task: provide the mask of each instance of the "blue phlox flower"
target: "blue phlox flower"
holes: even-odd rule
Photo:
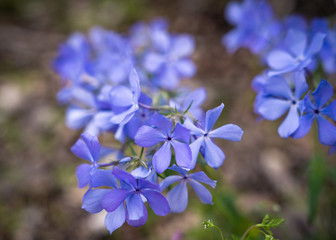
[[[179,111],[183,112],[189,108],[188,112],[196,119],[200,120],[201,122],[204,118],[204,112],[201,106],[205,100],[207,95],[206,92],[205,88],[201,87],[193,91],[188,90],[190,89],[186,90],[184,95],[182,92],[181,96],[178,96],[169,102],[170,106],[175,109],[175,108]]]
[[[293,134],[299,126],[299,119],[300,115],[299,112],[301,105],[301,96],[307,91],[308,87],[304,75],[302,71],[294,73],[294,83],[292,84],[283,77],[278,75],[270,77],[264,87],[262,94],[259,99],[257,99],[256,111],[264,118],[268,120],[275,120],[279,118],[283,115],[288,111],[288,113],[286,117],[278,129],[278,132],[281,137],[286,138]]]
[[[166,50],[162,50],[165,47],[162,47],[161,51],[148,51],[144,58],[144,69],[148,71],[149,73],[154,74],[154,81],[157,85],[166,89],[171,89],[175,88],[178,84],[181,78],[186,78],[191,77],[196,73],[196,68],[190,57],[194,50],[195,46],[194,39],[189,35],[178,35],[169,37],[169,44]]]
[[[172,153],[171,152],[171,147],[173,147],[175,152],[175,157],[177,165],[188,168],[190,167],[192,154],[190,148],[188,144],[190,139],[190,135],[189,130],[184,127],[179,123],[176,124],[175,128],[173,128],[173,124],[170,120],[159,114],[155,113],[152,117],[150,121],[150,126],[143,126],[139,128],[135,137],[135,143],[142,147],[151,147],[159,143],[163,142],[163,144],[156,152],[153,156],[152,161],[153,167],[158,173],[162,173],[164,171],[169,167],[171,160]]]
[[[232,124],[227,124],[213,130],[211,130],[219,117],[224,107],[223,103],[217,107],[206,112],[205,125],[204,129],[196,126],[194,124],[191,120],[187,119],[184,123],[184,127],[190,130],[190,134],[198,138],[190,144],[190,148],[192,152],[192,160],[190,169],[194,168],[196,164],[199,151],[202,146],[204,150],[203,156],[209,166],[216,168],[220,166],[223,162],[225,158],[224,152],[212,141],[212,138],[220,138],[232,141],[240,141],[243,134],[243,130],[239,126]]]
[[[300,120],[299,128],[293,133],[292,138],[300,138],[306,135],[309,131],[315,119],[317,120],[319,140],[322,144],[330,146],[336,145],[336,129],[335,125],[328,121],[326,117],[330,118],[334,123],[336,120],[336,100],[333,100],[331,103],[327,104],[333,95],[333,88],[326,80],[322,79],[315,91],[311,94],[314,100],[314,104],[311,100],[309,92],[304,99],[304,113]]]
[[[225,17],[231,24],[237,27],[222,37],[222,42],[230,53],[234,52],[240,47],[246,47],[255,53],[259,53],[265,50],[273,40],[274,37],[278,35],[281,29],[280,24],[276,21],[271,7],[266,1],[260,0],[246,0],[241,3],[233,2],[228,3],[225,13]]]
[[[102,208],[106,210],[108,213],[105,219],[105,225],[111,233],[116,229],[123,225],[126,220],[129,225],[137,227],[144,225],[147,219],[148,215],[144,200],[146,200],[156,215],[164,216],[170,212],[170,207],[165,197],[161,194],[159,185],[142,179],[136,179],[130,174],[115,167],[112,170],[113,175],[120,181],[120,188],[113,189],[103,196],[101,203]]]
[[[101,146],[96,136],[93,136],[87,133],[83,133],[82,135],[81,133],[81,138],[77,140],[75,144],[71,147],[71,152],[72,150],[73,154],[82,159],[88,160],[92,164],[82,164],[77,167],[76,171],[76,175],[78,180],[78,184],[80,188],[82,188],[86,186],[90,181],[90,172],[93,170],[98,168],[98,163],[100,150]]]
[[[208,189],[203,186],[200,182],[201,182],[215,188],[217,180],[216,182],[207,177],[207,176],[203,171],[199,172],[188,174],[188,171],[175,165],[168,169],[170,169],[181,174],[181,176],[177,175],[172,175],[165,178],[160,184],[161,191],[165,189],[169,186],[173,184],[178,182],[178,184],[169,191],[167,195],[167,199],[171,209],[171,212],[175,212],[178,213],[183,212],[186,208],[188,204],[188,195],[187,182],[193,188],[202,203],[207,204],[213,204],[212,200],[212,196]]]
[[[286,49],[279,49],[273,50],[268,54],[267,58],[267,62],[268,66],[272,69],[268,73],[269,76],[277,75],[294,71],[298,71],[302,70],[308,66],[313,60],[313,56],[321,49],[325,36],[325,34],[321,33],[316,33],[313,37],[309,45],[308,46],[308,41],[307,34],[301,31],[292,29],[288,31],[288,32],[284,40],[284,44],[286,47]]]
[[[60,76],[64,79],[69,81],[78,82],[80,77],[82,74],[90,71],[90,62],[89,64],[90,57],[89,44],[85,36],[79,33],[75,33],[69,38],[67,42],[60,46],[59,54],[56,58],[53,63],[53,67]]]
[[[288,16],[283,20],[284,30],[285,31],[287,31],[291,29],[296,30],[300,30],[298,31],[304,32],[307,30],[308,26],[306,19],[303,16],[295,14],[293,14]]]

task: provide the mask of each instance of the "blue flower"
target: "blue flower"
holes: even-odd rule
[[[302,71],[294,73],[294,84],[290,84],[286,79],[281,76],[277,75],[272,77],[268,79],[264,86],[261,93],[257,99],[256,107],[256,111],[264,118],[268,120],[275,120],[279,118],[288,111],[288,113],[285,119],[279,127],[278,132],[281,137],[286,138],[293,134],[299,126],[299,113],[301,101],[301,96],[307,91],[308,87],[304,75]]]
[[[160,49],[149,51],[145,54],[143,65],[145,70],[154,75],[153,79],[154,83],[160,87],[167,89],[172,89],[177,87],[179,83],[181,78],[191,77],[196,73],[196,68],[193,62],[189,58],[194,50],[194,40],[191,36],[187,35],[178,35],[176,36],[169,37],[166,44],[162,45],[165,41],[161,43]]]
[[[111,173],[120,181],[120,188],[109,190],[109,192],[102,194],[101,207],[107,211],[108,213],[105,219],[105,224],[111,233],[122,225],[126,220],[129,225],[138,227],[144,225],[147,219],[148,215],[146,207],[143,198],[145,198],[154,212],[158,215],[162,216],[166,215],[171,211],[168,203],[164,196],[160,192],[159,185],[142,179],[136,179],[130,174],[115,167]]]
[[[149,123],[155,127],[147,126],[142,126],[138,131],[135,137],[135,143],[142,147],[150,147],[155,145],[161,142],[164,142],[162,146],[158,149],[156,153],[153,155],[152,162],[154,168],[158,173],[162,173],[164,171],[169,167],[171,160],[171,147],[173,147],[175,151],[175,157],[177,165],[188,168],[191,162],[191,152],[190,148],[187,143],[188,143],[190,138],[190,134],[188,130],[178,123],[176,125],[174,129],[172,122],[163,116],[155,112]]]
[[[317,120],[319,140],[322,144],[330,146],[336,145],[336,127],[325,118],[326,117],[330,118],[331,120],[336,121],[336,99],[329,104],[327,104],[333,95],[333,89],[331,85],[326,81],[322,79],[315,91],[312,94],[315,104],[311,100],[309,93],[305,96],[304,101],[304,115],[300,119],[299,127],[296,131],[292,136],[294,138],[300,138],[306,135],[310,130],[315,118]]]
[[[268,75],[271,76],[290,72],[303,70],[305,68],[311,63],[315,54],[321,49],[325,36],[325,34],[321,33],[316,33],[313,37],[311,42],[309,46],[307,46],[307,36],[304,32],[297,30],[290,29],[288,32],[284,40],[284,44],[286,47],[286,49],[278,49],[271,51],[267,57],[267,63],[270,68],[273,69],[268,72]]]
[[[224,107],[223,103],[216,108],[206,111],[205,128],[203,129],[198,127],[194,125],[192,121],[188,119],[184,122],[184,126],[191,131],[191,135],[198,137],[195,141],[192,142],[190,146],[192,153],[192,158],[191,167],[188,168],[192,170],[195,166],[200,148],[203,146],[204,151],[203,155],[205,159],[209,166],[216,168],[220,166],[223,162],[225,158],[223,151],[212,141],[212,138],[220,138],[233,141],[240,141],[243,134],[242,130],[239,126],[232,124],[227,124],[217,129],[211,130],[215,123],[219,117]]]
[[[101,146],[96,136],[91,136],[91,135],[87,133],[83,133],[82,135],[81,133],[81,138],[76,141],[76,143],[72,146],[71,150],[73,154],[80,158],[87,160],[91,162],[91,164],[82,164],[77,167],[76,171],[76,175],[78,180],[78,184],[80,188],[82,188],[86,186],[90,181],[90,172],[93,170],[98,168],[98,161],[100,156],[100,152]]]
[[[167,195],[167,199],[170,206],[172,212],[176,212],[178,213],[182,212],[186,209],[188,202],[188,194],[187,183],[190,184],[200,199],[202,203],[208,204],[212,204],[212,196],[210,192],[201,184],[199,182],[205,183],[213,188],[215,188],[217,180],[216,182],[208,178],[204,172],[198,172],[190,174],[185,169],[175,166],[168,168],[181,174],[182,176],[173,175],[165,178],[160,184],[161,191],[165,189],[169,186],[174,183],[179,182],[176,186],[169,191]]]

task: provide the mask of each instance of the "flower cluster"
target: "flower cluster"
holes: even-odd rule
[[[188,192],[187,183],[191,186],[203,203],[212,204],[212,195],[203,184],[215,187],[217,182],[209,179],[203,171],[196,170],[196,163],[200,162],[215,168],[221,166],[225,158],[223,151],[215,144],[214,137],[239,142],[244,132],[237,125],[229,124],[213,129],[224,107],[223,104],[204,113],[201,106],[207,96],[203,87],[193,91],[179,85],[180,81],[195,74],[196,68],[191,58],[195,45],[194,40],[191,36],[183,34],[169,34],[166,21],[159,19],[147,24],[136,24],[126,36],[99,28],[92,29],[87,37],[79,33],[74,34],[60,48],[59,53],[54,62],[54,68],[62,79],[62,88],[58,95],[58,101],[69,106],[66,111],[66,125],[72,129],[84,129],[81,137],[71,149],[76,156],[90,162],[78,166],[76,173],[80,188],[88,186],[88,190],[84,195],[82,208],[91,213],[106,211],[105,225],[111,233],[126,221],[129,225],[138,226],[145,224],[148,215],[146,201],[156,215],[165,215],[171,212],[181,212],[186,209],[188,202]],[[110,133],[120,143],[120,147],[110,148],[101,146],[98,137]],[[169,189],[166,197],[161,193]]]
[[[318,132],[320,142],[325,145],[332,146],[331,151],[335,151],[336,145],[336,102],[333,98],[333,87],[325,80],[320,78],[310,82],[306,80],[311,78],[313,73],[323,70],[327,74],[336,73],[336,28],[332,28],[329,24],[328,19],[316,18],[309,23],[302,17],[298,15],[287,16],[282,22],[276,18],[269,4],[264,0],[246,0],[241,3],[233,2],[229,3],[225,14],[228,21],[237,26],[223,37],[223,42],[229,51],[233,52],[240,47],[246,47],[260,56],[261,60],[267,67],[265,71],[254,78],[252,85],[257,94],[254,108],[256,113],[266,120],[275,120],[286,114],[286,116],[278,129],[279,135],[284,138],[301,138],[308,133],[315,119],[317,120]]]

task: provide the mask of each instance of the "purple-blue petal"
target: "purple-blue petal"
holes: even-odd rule
[[[165,142],[158,150],[154,155],[152,161],[154,169],[160,174],[166,170],[169,167],[171,159],[171,145],[169,142]]]
[[[90,120],[93,116],[94,112],[93,113],[92,109],[86,109],[75,106],[69,106],[67,110],[66,111],[65,122],[68,128],[75,129],[75,130],[83,128]]]
[[[227,124],[223,126],[213,130],[208,133],[210,134],[208,134],[210,138],[219,138],[228,140],[233,141],[240,141],[244,132],[243,131],[239,126],[232,124]]]
[[[333,101],[328,105],[324,108],[322,109],[321,113],[327,116],[332,119],[332,120],[336,122],[336,100]]]
[[[183,125],[186,128],[190,130],[190,134],[193,135],[203,135],[205,132],[201,129],[195,126],[193,122],[189,119],[186,119]]]
[[[83,201],[82,205],[82,209],[85,209],[87,212],[92,213],[97,213],[103,210],[102,204],[101,203],[106,194],[107,194],[112,190],[106,189],[94,189],[96,190],[89,189],[85,194],[83,197],[82,201]]]
[[[169,191],[167,195],[167,199],[171,210],[171,212],[179,213],[184,211],[186,208],[188,204],[188,191],[186,183],[186,181],[181,181],[181,182]]]
[[[156,215],[164,216],[168,214],[170,211],[169,203],[168,202],[164,196],[160,193],[156,191],[149,190],[146,190],[142,191],[143,196],[144,195],[153,211],[154,211]]]
[[[92,168],[92,165],[88,164],[80,164],[76,169],[76,175],[78,182],[78,187],[81,188],[85,187],[90,181],[90,172]]]
[[[324,117],[320,116],[318,116],[317,119],[318,126],[319,140],[322,144],[330,146],[336,145],[336,127],[326,119]]]
[[[165,189],[169,186],[176,182],[180,181],[184,178],[182,176],[176,175],[172,175],[167,177],[160,183],[160,187],[161,191]]]
[[[121,204],[116,210],[112,212],[108,212],[105,218],[104,224],[105,222],[105,226],[109,231],[111,235],[113,231],[114,231],[120,227],[124,224],[126,218],[126,214],[125,209],[123,204]]]
[[[77,157],[93,162],[91,163],[97,162],[99,158],[100,144],[97,137],[91,135],[87,133],[84,133],[81,135],[82,139],[78,139],[76,143],[72,146],[71,150]]]
[[[313,97],[315,101],[316,106],[319,108],[323,106],[329,101],[333,94],[333,89],[332,87],[326,80],[322,79],[315,91],[312,94]]]
[[[300,99],[303,94],[308,90],[308,85],[305,78],[304,71],[305,70],[300,70],[302,71],[297,71],[294,73],[295,91],[295,97],[296,99]]]
[[[135,187],[137,186],[137,182],[135,178],[129,173],[125,171],[121,170],[117,167],[114,167],[112,171],[113,175],[121,181],[122,181],[127,184],[131,187]]]
[[[118,184],[117,180],[112,173],[112,171],[110,170],[95,169],[95,170],[91,172],[91,177],[90,186],[94,188],[97,188],[102,186],[106,186],[114,188],[118,188]]]
[[[204,141],[204,137],[199,137],[199,138],[194,141],[194,142],[190,144],[190,148],[192,153],[192,159],[190,169],[193,169],[195,167],[197,160],[199,154],[200,148]]]
[[[203,185],[192,179],[191,179],[188,181],[198,196],[202,203],[209,204],[213,204],[212,200],[212,196],[208,189],[203,186]]]
[[[136,227],[144,225],[147,219],[147,211],[142,199],[140,195],[138,194],[133,194],[127,198],[126,201],[126,217],[128,224],[129,224]],[[146,211],[146,214],[143,212]]]
[[[183,127],[180,123],[177,123],[174,132],[172,134],[172,138],[178,140],[179,140],[185,143],[189,143],[190,139],[190,132],[187,128]]]
[[[178,141],[174,141],[173,139],[172,144],[172,145],[175,151],[175,156],[176,162],[178,166],[186,168],[190,168],[191,167],[192,157],[192,153],[190,148],[189,145]]]
[[[225,158],[224,152],[209,138],[205,138],[204,143],[204,157],[206,161],[210,167],[217,168],[222,165],[223,162]]]
[[[101,202],[101,206],[108,212],[110,212],[115,211],[122,203],[123,205],[124,200],[132,194],[132,190],[124,189],[113,189],[108,191],[111,191],[105,195]]]
[[[319,32],[314,35],[312,40],[305,54],[307,58],[310,58],[320,50],[324,41],[324,39],[326,35],[322,33]]]
[[[139,128],[135,136],[135,143],[140,146],[143,147],[150,147],[159,143],[165,140],[166,138],[166,136],[160,131],[149,126],[143,126]]]
[[[141,179],[137,180],[139,181],[138,187],[139,185],[140,189],[148,189],[160,191],[160,186],[156,183],[151,182],[147,180]]]
[[[217,181],[212,180],[202,171],[198,172],[188,175],[190,176],[188,177],[196,181],[204,183],[212,187],[213,188],[215,188]]]
[[[263,117],[268,120],[275,120],[282,116],[289,108],[291,103],[289,100],[285,100],[273,98],[265,98],[260,104],[257,109],[258,113]]]
[[[163,132],[167,134],[167,135],[171,133],[172,126],[172,122],[168,119],[160,114],[156,113],[155,112],[150,120],[150,124],[158,128],[163,130]]]
[[[300,116],[299,122],[299,126],[297,130],[290,136],[297,139],[304,137],[309,131],[310,130],[314,120],[314,115],[312,114],[306,114],[301,117]]]
[[[280,50],[272,50],[267,57],[267,60],[266,60],[269,67],[275,70],[281,70],[286,68],[295,64],[295,60],[291,55],[284,51]]]
[[[288,113],[286,117],[279,127],[278,130],[279,135],[283,138],[287,138],[288,137],[296,131],[299,126],[299,115],[297,106],[293,105],[290,108]]]
[[[223,102],[221,105],[213,109],[209,110],[206,112],[205,129],[206,132],[210,131],[215,123],[219,117],[224,107],[224,106]]]

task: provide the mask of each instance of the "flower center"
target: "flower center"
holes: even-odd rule
[[[315,111],[315,114],[319,114],[320,113],[319,109],[315,109],[314,113]]]
[[[169,141],[173,140],[172,139],[170,136],[166,139]]]

